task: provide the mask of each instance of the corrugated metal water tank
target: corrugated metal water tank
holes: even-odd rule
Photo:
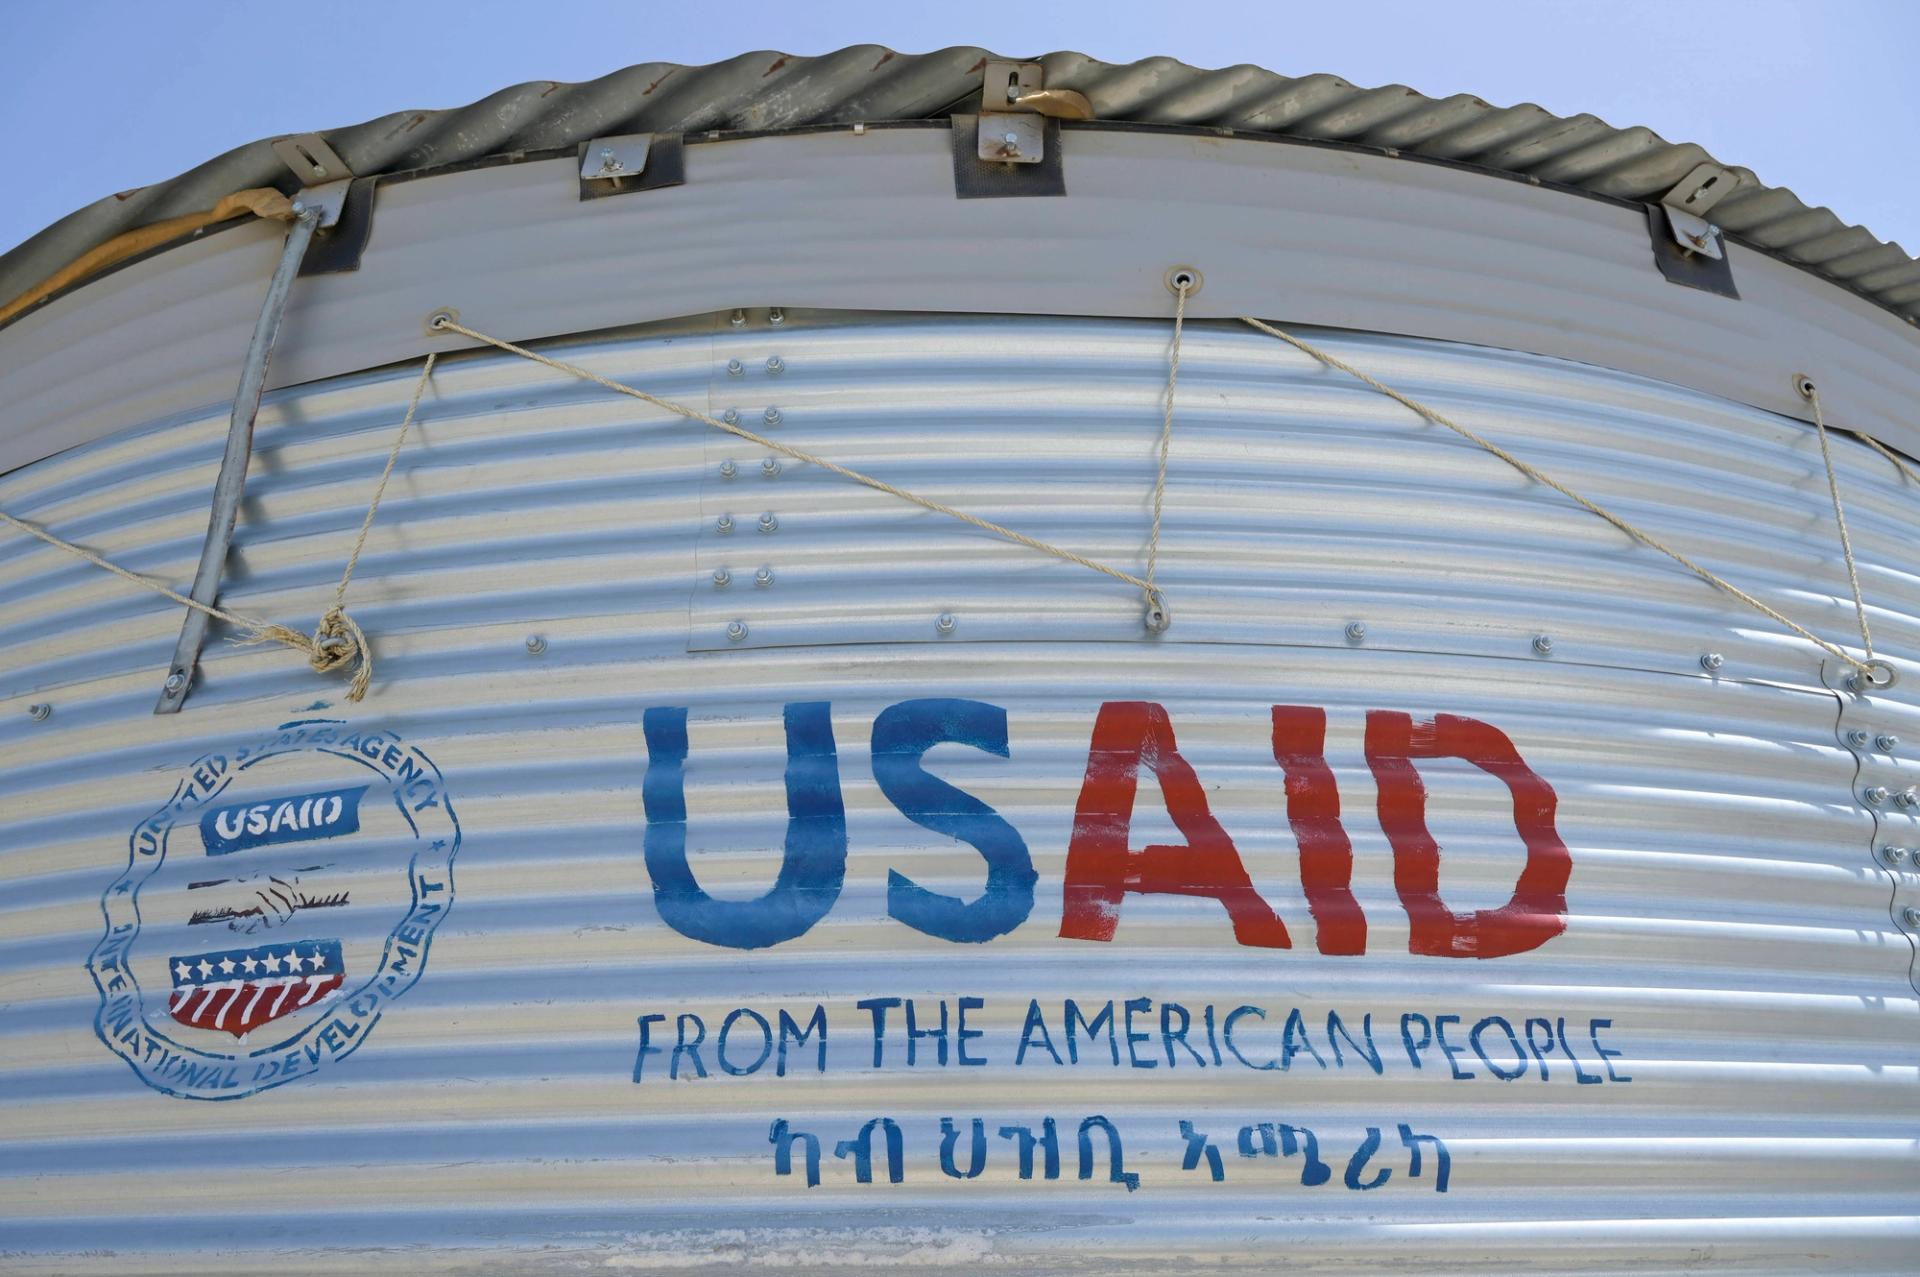
[[[972,1271],[1825,1269],[1912,1271],[1917,1002],[1876,841],[1914,840],[1906,808],[1864,809],[1850,728],[1920,743],[1910,695],[1852,697],[1816,651],[1471,445],[1241,324],[1195,322],[1185,337],[1160,570],[1175,624],[1146,637],[1136,591],[791,461],[495,351],[440,362],[353,583],[353,610],[379,655],[373,695],[356,706],[282,649],[211,646],[186,715],[149,713],[180,609],[23,537],[0,542],[0,876],[0,1256],[16,1272],[956,1268]],[[750,311],[547,342],[542,350],[1106,562],[1136,565],[1144,544],[1170,325],[1131,319]],[[1310,340],[1485,432],[1826,634],[1852,620],[1817,437],[1799,422],[1597,366],[1442,342],[1313,330]],[[411,364],[276,391],[262,412],[225,607],[309,623],[337,577],[417,373]],[[167,581],[190,573],[226,428],[224,409],[148,422],[0,477],[0,507]],[[1920,648],[1910,492],[1886,461],[1843,439],[1835,457],[1878,642],[1898,660]],[[218,1027],[212,968],[302,957],[305,983],[227,995]],[[720,903],[793,887],[751,918],[675,889],[674,849]],[[1352,847],[1351,905],[1324,884],[1342,840]],[[1118,829],[1134,869],[1099,860]]]

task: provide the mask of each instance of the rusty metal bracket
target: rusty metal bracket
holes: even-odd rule
[[[326,213],[320,201],[301,201],[266,294],[247,352],[232,407],[228,439],[214,490],[208,530],[189,597],[210,607],[219,595],[223,569],[228,556],[250,460],[253,432],[268,368],[294,277]],[[177,713],[189,693],[211,619],[204,611],[189,609],[154,713]],[[335,183],[344,198],[347,182]]]
[[[1656,264],[1668,281],[1737,299],[1739,295],[1735,287],[1720,228],[1706,218],[1709,211],[1742,183],[1740,174],[1710,163],[1701,163],[1692,170],[1655,205],[1648,204],[1649,227]]]
[[[593,139],[577,148],[580,165],[578,189],[579,199],[583,201],[685,184],[684,140],[680,134],[636,134]]]
[[[983,66],[981,103],[978,116],[956,115],[951,118],[957,198],[1065,194],[1060,149],[1060,119],[1093,119],[1091,102],[1076,90],[1045,88],[1043,64],[990,61]]]

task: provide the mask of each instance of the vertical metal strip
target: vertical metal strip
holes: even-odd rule
[[[250,459],[253,433],[268,367],[293,280],[324,211],[311,202],[302,210],[290,228],[252,336],[233,403],[229,433],[213,496],[208,530],[189,597],[210,606],[218,597],[223,569],[231,543]],[[177,713],[189,692],[211,619],[205,612],[189,609],[154,713]]]

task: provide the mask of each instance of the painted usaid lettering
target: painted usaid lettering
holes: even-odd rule
[[[1564,931],[1572,856],[1555,827],[1557,797],[1498,727],[1451,713],[1420,721],[1401,711],[1368,710],[1364,752],[1378,790],[1378,819],[1392,849],[1395,890],[1410,922],[1409,951],[1435,957],[1494,958],[1533,950]],[[1239,945],[1286,950],[1294,945],[1287,924],[1257,890],[1234,840],[1210,810],[1205,787],[1179,749],[1171,716],[1154,701],[1114,701],[1098,709],[1066,856],[1060,938],[1111,942],[1129,895],[1188,895],[1218,902]],[[643,718],[650,760],[643,789],[646,860],[661,917],[683,936],[739,950],[763,948],[802,936],[831,910],[845,884],[847,827],[829,704],[804,701],[786,706],[788,828],[780,872],[767,893],[748,901],[717,900],[698,884],[687,857],[687,709],[651,707]],[[973,847],[988,867],[985,888],[972,900],[935,892],[890,869],[887,914],[923,934],[958,943],[985,942],[1021,926],[1033,909],[1036,875],[1026,841],[992,806],[928,774],[921,759],[936,744],[955,743],[1011,760],[1006,710],[981,701],[925,697],[896,703],[876,716],[871,741],[873,776],[887,799],[911,821]],[[1272,757],[1280,768],[1289,823],[1300,846],[1300,877],[1322,955],[1359,955],[1367,952],[1367,919],[1352,890],[1354,856],[1324,748],[1326,713],[1318,707],[1272,705]],[[1457,759],[1502,783],[1526,858],[1508,900],[1497,908],[1461,911],[1446,904],[1439,887],[1440,848],[1427,825],[1428,794],[1418,762]],[[1183,843],[1132,846],[1131,826],[1142,770],[1151,776]]]
[[[208,1099],[235,1098],[315,1073],[358,1049],[389,1004],[411,988],[423,971],[431,938],[452,902],[451,866],[461,836],[438,770],[424,754],[387,731],[357,729],[331,719],[286,723],[275,735],[227,754],[208,754],[189,767],[166,804],[133,830],[127,867],[102,896],[108,929],[88,961],[101,997],[95,1031],[148,1084],[170,1095]]]

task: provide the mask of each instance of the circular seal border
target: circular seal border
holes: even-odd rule
[[[190,765],[167,803],[135,827],[129,841],[129,864],[101,896],[106,931],[86,963],[102,999],[93,1024],[99,1040],[128,1063],[143,1083],[169,1096],[206,1100],[236,1099],[315,1074],[351,1054],[367,1038],[387,1005],[411,989],[425,969],[432,936],[451,907],[454,895],[452,864],[462,837],[440,770],[425,753],[389,730],[356,728],[341,719],[301,719],[282,724],[272,736],[232,754],[207,753]],[[368,980],[339,998],[331,1011],[285,1039],[244,1052],[222,1053],[180,1044],[148,1020],[140,987],[127,957],[140,932],[139,889],[163,865],[172,828],[211,805],[237,776],[264,760],[302,751],[328,754],[374,770],[393,783],[397,804],[418,838],[407,867],[413,903],[385,941],[379,966]],[[430,820],[444,817],[445,827],[428,833],[422,827]]]

